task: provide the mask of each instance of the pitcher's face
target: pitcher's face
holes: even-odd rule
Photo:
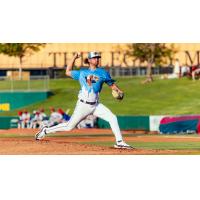
[[[88,59],[90,65],[95,66],[97,67],[99,64],[99,60],[100,58],[99,57],[95,57],[95,58]]]

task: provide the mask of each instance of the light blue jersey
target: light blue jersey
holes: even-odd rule
[[[71,75],[74,80],[78,80],[80,84],[81,88],[80,92],[79,93],[79,99],[82,99],[86,101],[93,102],[98,100],[99,94],[100,93],[104,82],[108,85],[110,86],[115,82],[111,77],[109,73],[103,68],[99,67],[98,67],[94,70],[89,69],[85,69],[75,70],[71,71]]]

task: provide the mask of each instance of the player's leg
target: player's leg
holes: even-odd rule
[[[106,121],[108,121],[115,136],[116,142],[116,143],[115,147],[118,148],[118,147],[121,148],[126,148],[131,149],[132,147],[126,144],[123,140],[121,132],[119,126],[117,118],[107,107],[102,104],[98,104],[98,105],[95,110],[93,114],[98,117],[104,119]]]
[[[95,107],[92,107],[89,105],[78,101],[73,114],[68,122],[62,123],[55,126],[49,128],[45,127],[42,128],[36,135],[36,140],[39,140],[43,138],[46,134],[61,131],[69,131],[75,128],[78,123],[88,115],[92,113],[93,112]]]
[[[25,128],[25,124],[24,119],[21,123],[21,128],[24,129]]]
[[[192,73],[192,80],[195,81],[195,69]]]
[[[21,120],[19,120],[18,123],[18,128],[19,130],[22,126]]]
[[[104,119],[106,121],[108,121],[115,136],[116,140],[117,141],[118,141],[122,140],[122,136],[118,123],[117,118],[107,107],[100,103],[96,108],[93,114],[98,117]]]

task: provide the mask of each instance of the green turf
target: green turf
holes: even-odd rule
[[[199,150],[199,155],[200,153],[200,143],[198,142],[128,142],[128,144],[136,148],[137,149],[144,149],[161,150]],[[84,142],[84,144],[91,144],[105,146],[113,146],[114,142]]]
[[[161,80],[157,78],[157,80],[150,84],[141,84],[141,81],[145,78],[132,77],[130,78],[117,78],[117,83],[121,89],[125,91],[125,96],[124,100],[120,102],[114,99],[111,94],[110,88],[106,85],[104,85],[102,92],[100,96],[100,101],[105,105],[109,107],[115,114],[120,115],[163,115],[170,114],[168,115],[181,114],[196,114],[200,113],[200,81],[193,81],[186,78],[170,80]],[[49,115],[49,107],[54,106],[52,107],[58,108],[60,107],[64,109],[70,108],[70,115],[75,107],[78,92],[80,87],[78,82],[68,78],[64,79],[50,80],[50,90],[55,94],[45,101],[41,102],[26,107],[24,107],[30,111],[36,110],[42,106],[46,111]],[[17,110],[10,112],[1,112],[0,115],[3,116],[13,116],[17,115]],[[1,84],[0,89],[1,91]]]
[[[44,79],[46,80],[33,80],[29,81],[23,80],[16,80],[12,82],[9,80],[0,80],[0,91],[10,91],[12,87],[13,91],[24,91],[22,90],[26,91],[30,88],[32,90],[37,90],[41,91],[42,90],[46,90],[47,88],[47,81],[49,80]]]

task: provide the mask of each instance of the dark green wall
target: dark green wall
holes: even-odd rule
[[[13,110],[28,105],[41,101],[42,101],[48,98],[51,94],[49,91],[44,91],[46,92],[0,92],[0,112],[5,111]]]
[[[149,120],[149,116],[117,116],[118,121],[119,125],[122,130],[148,130],[150,129]],[[97,124],[99,128],[110,128],[110,127],[109,123],[101,119],[98,119]]]
[[[149,116],[118,116],[118,120],[120,128],[123,130],[148,130],[149,132]],[[11,122],[10,124],[11,119],[18,119],[18,117],[0,117],[0,129],[9,129],[11,124]],[[110,125],[105,121],[101,119],[98,119],[97,124],[99,128],[110,128]]]
[[[11,126],[11,119],[18,119],[18,117],[1,117],[0,115],[0,129],[9,129]]]

